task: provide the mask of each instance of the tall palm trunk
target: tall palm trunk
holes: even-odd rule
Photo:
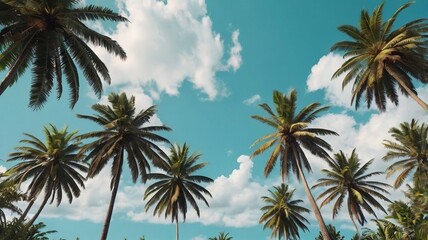
[[[118,166],[117,171],[115,174],[115,178],[110,201],[108,210],[104,224],[101,237],[100,239],[102,240],[106,240],[108,235],[109,227],[114,207],[115,201],[117,195],[122,169],[124,152],[122,147],[122,149],[120,155],[119,164],[119,168]]]
[[[389,74],[398,82],[401,87],[405,89],[408,94],[427,112],[428,112],[428,104],[426,103],[421,99],[409,88],[404,83],[400,77],[399,74],[394,71],[389,67],[386,65],[385,67]]]
[[[179,228],[178,217],[178,213],[175,219],[176,221],[176,240],[179,240]]]
[[[40,207],[36,213],[32,218],[26,225],[27,227],[28,225],[28,227],[32,225],[38,217],[45,206],[51,194],[47,194],[44,199]]]
[[[324,221],[319,208],[310,190],[304,174],[301,167],[300,163],[301,162],[296,159],[298,159],[295,152],[294,153],[296,160],[297,166],[299,173],[300,178],[303,183],[304,188],[308,199],[313,210],[316,218],[318,222],[320,229],[322,235],[324,240],[330,240],[330,236],[329,235]]]
[[[356,233],[358,237],[360,236],[358,228],[352,215],[350,215],[350,217],[354,226],[356,230]]]
[[[29,211],[32,207],[35,201],[35,198],[32,198],[29,203],[27,207],[23,213],[21,215],[19,219],[19,221],[21,221],[22,222],[25,218],[27,215]]]

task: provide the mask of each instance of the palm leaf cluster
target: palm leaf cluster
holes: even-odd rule
[[[381,111],[386,110],[386,102],[388,98],[394,105],[398,105],[398,90],[406,96],[410,96],[416,100],[424,109],[428,111],[428,105],[417,96],[414,80],[424,84],[428,83],[428,24],[426,19],[417,19],[407,23],[393,30],[393,26],[397,18],[398,14],[411,5],[411,2],[399,8],[389,19],[383,22],[383,8],[384,4],[379,5],[371,15],[365,10],[362,11],[358,27],[350,25],[339,26],[339,30],[349,36],[351,40],[342,41],[337,43],[332,47],[332,51],[337,50],[344,51],[345,63],[334,73],[333,78],[343,74],[345,75],[342,84],[343,87],[354,81],[353,86],[352,101],[358,109],[363,94],[369,108],[373,100]]]
[[[259,222],[261,223],[265,222],[263,229],[269,228],[272,232],[272,237],[278,236],[278,239],[300,238],[299,229],[305,231],[309,230],[305,223],[310,223],[300,214],[309,212],[309,210],[299,205],[304,201],[299,199],[297,200],[293,199],[294,190],[289,190],[288,185],[282,184],[279,186],[275,186],[273,191],[269,190],[270,196],[263,196],[262,199],[267,205],[262,207],[263,214],[260,218]]]
[[[127,19],[107,8],[91,5],[77,7],[79,0],[1,0],[0,5],[0,23],[3,27],[0,32],[0,70],[8,69],[7,74],[0,84],[0,95],[9,87],[13,85],[18,79],[31,65],[32,79],[29,105],[34,108],[40,108],[46,101],[55,84],[58,99],[60,98],[63,90],[63,75],[70,91],[70,106],[73,107],[79,98],[79,76],[76,64],[80,67],[89,84],[97,96],[100,97],[103,89],[101,78],[110,83],[109,71],[106,66],[90,47],[88,43],[105,48],[109,52],[125,59],[127,55],[117,42],[106,36],[91,29],[84,24],[85,21],[104,20],[119,22],[127,21]]]
[[[82,143],[76,139],[77,131],[71,132],[65,127],[59,131],[54,125],[50,125],[44,128],[45,142],[30,134],[24,134],[28,139],[21,140],[22,146],[16,147],[16,151],[11,153],[9,161],[22,160],[20,162],[8,170],[9,179],[14,182],[20,184],[28,180],[29,184],[27,188],[26,194],[30,202],[29,206],[23,218],[41,192],[44,191],[44,200],[39,210],[30,222],[34,222],[40,212],[49,199],[51,204],[55,199],[58,206],[61,202],[64,194],[71,204],[74,197],[78,197],[84,185],[85,177],[82,175],[87,172],[88,168],[86,164],[82,162],[84,156],[78,153]]]
[[[336,199],[333,208],[333,219],[339,212],[345,200],[347,201],[348,214],[355,225],[354,218],[362,225],[368,221],[363,213],[363,209],[376,217],[376,213],[373,207],[381,210],[386,213],[385,207],[375,199],[378,198],[385,201],[390,201],[384,195],[388,191],[384,190],[390,185],[377,181],[369,180],[370,177],[383,174],[383,172],[375,172],[367,173],[369,166],[373,163],[373,159],[362,165],[355,150],[355,148],[348,158],[342,151],[334,155],[332,160],[327,159],[330,169],[323,169],[322,172],[328,177],[319,179],[313,188],[321,187],[327,187],[327,189],[319,195],[318,199],[325,198],[320,205],[322,207]]]
[[[428,126],[424,123],[420,124],[413,118],[410,123],[406,122],[401,123],[398,128],[396,127],[391,128],[389,132],[395,141],[387,140],[384,141],[384,146],[389,150],[383,158],[386,162],[397,158],[399,160],[392,164],[386,169],[388,177],[398,172],[400,172],[394,183],[394,187],[396,188],[400,187],[409,174],[414,173],[415,185],[426,189],[428,185]]]

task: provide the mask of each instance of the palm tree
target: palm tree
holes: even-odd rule
[[[335,226],[330,224],[328,224],[327,227],[329,234],[332,240],[344,240],[345,237],[341,235],[340,231],[336,230]],[[318,236],[314,239],[317,240],[323,240],[322,233],[320,232]]]
[[[164,213],[166,219],[171,214],[172,222],[176,221],[176,239],[179,240],[179,226],[178,222],[179,212],[183,215],[183,221],[186,221],[187,206],[188,202],[194,208],[198,216],[200,216],[200,211],[195,198],[203,201],[208,207],[209,205],[203,194],[210,196],[212,195],[202,186],[197,183],[209,183],[213,181],[211,178],[200,175],[193,175],[196,171],[201,169],[208,163],[196,163],[202,155],[196,153],[190,154],[189,148],[185,143],[181,147],[175,143],[170,149],[171,153],[165,164],[158,167],[166,173],[151,173],[147,175],[147,179],[155,179],[156,181],[147,188],[145,194],[144,199],[150,198],[145,206],[146,211],[151,207],[156,205],[152,215]]]
[[[232,240],[232,237],[229,236],[229,233],[222,232],[221,231],[217,237],[214,237],[207,239],[209,240]]]
[[[156,134],[157,131],[169,131],[170,128],[163,126],[155,126],[147,125],[156,112],[155,105],[136,113],[135,104],[135,97],[128,98],[125,93],[118,94],[112,93],[107,97],[110,105],[94,104],[91,108],[98,114],[90,115],[77,115],[78,117],[92,121],[100,125],[104,129],[80,135],[81,139],[95,138],[95,140],[87,144],[82,147],[82,152],[89,152],[86,159],[91,161],[88,173],[89,178],[95,177],[106,165],[112,159],[111,172],[112,173],[110,186],[112,193],[101,236],[102,240],[106,240],[108,232],[111,218],[122,172],[124,160],[127,160],[133,182],[135,183],[140,175],[142,181],[146,182],[147,171],[151,170],[148,160],[152,161],[154,165],[161,166],[167,156],[155,142],[163,142],[168,143],[168,140]]]
[[[382,219],[375,219],[377,220],[372,220],[375,222],[376,226],[376,230],[366,229],[364,229],[363,233],[359,240],[408,240],[404,238],[403,239],[403,234],[398,226],[386,220]]]
[[[339,26],[339,30],[349,36],[352,40],[342,41],[334,44],[331,50],[341,50],[345,52],[344,57],[348,58],[342,65],[333,75],[332,79],[344,74],[346,74],[342,84],[343,87],[354,80],[352,98],[351,102],[355,104],[355,108],[358,108],[361,97],[364,93],[368,108],[369,108],[373,99],[380,111],[385,111],[387,98],[396,105],[398,105],[397,84],[399,90],[406,96],[410,96],[424,109],[428,112],[428,105],[418,97],[413,81],[428,82],[427,72],[428,62],[427,54],[428,40],[426,33],[428,26],[426,19],[417,19],[405,24],[397,29],[393,30],[392,28],[399,13],[411,5],[413,3],[407,3],[399,8],[390,19],[384,22],[382,21],[383,9],[383,4],[379,5],[373,12],[371,16],[365,9],[361,13],[359,27],[348,25]]]
[[[19,141],[25,145],[17,147],[15,152],[11,153],[8,161],[23,160],[8,170],[7,169],[8,179],[16,183],[20,184],[30,179],[30,183],[27,188],[26,193],[30,202],[27,208],[21,217],[23,220],[31,208],[34,202],[43,190],[44,196],[42,204],[34,216],[27,224],[29,226],[33,224],[51,197],[50,204],[52,204],[55,198],[58,206],[61,202],[64,193],[71,204],[73,197],[79,197],[81,189],[85,187],[84,183],[85,177],[81,174],[85,174],[88,168],[86,164],[82,162],[83,156],[77,153],[80,150],[81,144],[76,138],[77,131],[69,132],[66,126],[59,131],[54,125],[50,124],[49,126],[44,127],[45,143],[36,137],[26,133],[24,135],[29,138]]]
[[[278,91],[273,91],[273,99],[276,109],[276,114],[268,104],[264,103],[259,106],[268,113],[268,117],[254,115],[253,118],[275,129],[273,133],[267,135],[257,140],[253,145],[264,142],[252,155],[252,157],[259,155],[274,146],[274,148],[266,164],[264,171],[265,176],[268,176],[274,167],[278,158],[280,159],[280,169],[283,182],[285,176],[289,175],[291,169],[299,181],[301,180],[307,196],[317,219],[321,231],[325,240],[330,239],[322,216],[308,185],[303,169],[304,168],[311,173],[311,166],[303,150],[304,148],[313,154],[322,158],[330,158],[326,150],[331,150],[331,146],[319,137],[321,135],[339,135],[335,132],[330,130],[319,128],[307,127],[316,118],[318,114],[329,109],[328,107],[316,102],[308,105],[303,108],[298,112],[296,111],[297,105],[297,94],[296,90],[292,90],[288,95],[283,94]]]
[[[428,186],[428,126],[424,124],[418,124],[418,121],[412,119],[410,123],[406,122],[401,123],[398,128],[394,127],[388,131],[395,140],[396,141],[384,140],[384,146],[389,150],[383,158],[383,160],[388,161],[394,159],[400,159],[391,165],[386,169],[388,177],[400,171],[401,172],[397,177],[393,185],[396,188],[400,187],[410,173],[414,172],[413,179],[414,179],[415,187],[422,189],[426,189]]]
[[[15,203],[24,199],[25,197],[24,193],[19,192],[19,187],[14,183],[10,181],[2,180],[0,183],[0,226],[4,227],[7,221],[6,216],[3,210],[7,210],[14,213],[20,214],[21,210],[13,203]],[[0,178],[1,180],[3,175],[1,172],[0,174]]]
[[[272,237],[278,236],[278,240],[282,238],[286,239],[295,238],[300,238],[299,232],[299,228],[304,231],[308,230],[304,222],[309,223],[300,213],[309,212],[309,210],[298,205],[304,201],[300,200],[294,200],[293,195],[295,190],[289,190],[287,185],[283,183],[279,186],[275,186],[273,191],[269,190],[271,196],[263,196],[262,200],[267,204],[260,209],[264,212],[260,218],[259,223],[265,222],[263,229],[270,228],[272,231]]]
[[[91,5],[76,8],[80,0],[29,0],[25,1],[14,0],[0,1],[0,25],[4,26],[0,33],[0,70],[10,69],[0,84],[0,95],[9,87],[13,85],[32,63],[32,81],[29,105],[34,108],[39,108],[45,103],[53,87],[56,82],[57,98],[60,99],[62,92],[62,76],[65,76],[70,92],[70,107],[74,106],[79,96],[79,77],[75,62],[81,67],[84,75],[95,93],[100,97],[103,88],[100,76],[110,84],[110,78],[108,68],[91,49],[86,43],[90,43],[103,48],[125,60],[127,55],[117,42],[108,37],[89,28],[83,23],[84,21],[107,20],[117,22],[123,22],[128,20],[108,8]]]
[[[391,187],[387,184],[376,181],[368,180],[370,177],[383,174],[383,172],[375,172],[367,173],[369,166],[373,163],[373,159],[369,161],[361,166],[361,162],[354,148],[349,158],[341,151],[333,156],[333,160],[327,159],[326,160],[330,168],[321,170],[328,177],[319,179],[312,188],[323,187],[328,187],[328,189],[321,193],[317,199],[325,198],[321,204],[321,208],[335,199],[333,210],[333,219],[339,212],[345,200],[347,201],[348,213],[358,234],[358,228],[355,222],[355,218],[362,226],[367,221],[363,213],[363,209],[369,213],[377,217],[373,207],[381,210],[387,213],[382,204],[375,199],[377,198],[390,202],[382,193],[388,193],[383,187]]]

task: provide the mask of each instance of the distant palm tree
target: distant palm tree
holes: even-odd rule
[[[304,231],[309,230],[304,223],[310,223],[300,214],[309,212],[309,210],[299,205],[304,201],[293,199],[294,190],[289,190],[287,185],[283,183],[279,186],[274,187],[274,191],[269,190],[271,196],[263,196],[262,200],[267,204],[261,208],[263,214],[260,218],[259,223],[265,222],[263,229],[268,228],[272,230],[272,237],[278,236],[278,240],[282,238],[287,239],[294,238],[292,239],[300,238],[299,232],[299,228]]]
[[[217,237],[212,237],[208,239],[210,240],[232,240],[232,237],[229,236],[229,233],[222,232],[221,231]]]
[[[390,202],[382,193],[389,193],[383,188],[391,186],[384,183],[376,181],[368,180],[370,177],[383,174],[383,172],[375,172],[367,173],[369,167],[372,163],[373,159],[369,161],[361,166],[361,162],[357,154],[354,149],[348,158],[342,151],[334,155],[334,160],[326,159],[330,168],[321,170],[328,177],[319,179],[312,188],[323,187],[328,187],[328,189],[321,193],[317,199],[325,198],[321,204],[321,208],[335,199],[336,199],[332,212],[333,218],[338,214],[345,200],[347,201],[348,213],[358,234],[358,228],[355,222],[355,218],[362,226],[367,221],[363,213],[363,209],[376,217],[376,214],[372,207],[374,207],[387,213],[384,207],[375,198]]]
[[[392,28],[399,13],[413,3],[407,3],[402,6],[395,12],[393,16],[386,21],[382,20],[384,4],[379,5],[373,12],[371,16],[365,9],[361,13],[359,27],[348,25],[339,26],[340,31],[348,35],[352,40],[341,41],[333,45],[332,50],[341,50],[345,52],[344,57],[348,58],[344,64],[333,74],[332,79],[346,73],[342,85],[344,87],[353,81],[352,103],[354,103],[357,110],[362,95],[365,94],[367,105],[369,108],[373,99],[379,110],[384,111],[386,107],[386,102],[387,98],[396,105],[398,105],[397,85],[400,92],[406,96],[410,96],[424,109],[428,112],[428,105],[418,97],[413,81],[418,81],[424,83],[428,83],[428,60],[427,56],[428,40],[427,31],[428,25],[425,19],[419,19],[409,22],[394,30]]]
[[[416,187],[422,184],[421,189],[428,187],[427,180],[428,172],[428,126],[423,123],[419,125],[417,120],[412,119],[410,123],[406,122],[401,123],[398,128],[393,127],[388,131],[395,140],[396,141],[384,140],[384,146],[389,150],[383,158],[383,160],[387,161],[395,159],[400,159],[391,165],[386,169],[388,177],[400,171],[401,172],[397,177],[393,185],[396,188],[400,187],[409,174],[413,172],[414,173],[413,178]]]
[[[85,26],[84,21],[107,20],[117,22],[123,22],[128,20],[108,8],[91,5],[76,8],[80,0],[28,0],[24,1],[14,0],[7,1],[0,1],[0,25],[4,26],[0,33],[0,70],[10,69],[0,84],[0,95],[9,87],[13,85],[32,63],[32,81],[29,105],[34,108],[40,108],[46,101],[55,83],[56,83],[57,98],[60,98],[63,90],[62,79],[63,74],[70,90],[70,106],[73,107],[79,98],[79,80],[78,71],[75,62],[81,67],[84,75],[95,93],[100,97],[103,88],[100,76],[110,84],[109,70],[88,45],[88,43],[105,48],[109,52],[126,59],[126,54],[117,42],[108,37]]]
[[[197,163],[201,156],[200,154],[189,154],[189,148],[185,143],[181,147],[175,144],[170,147],[171,153],[165,164],[158,166],[166,173],[151,173],[146,176],[149,179],[157,180],[147,188],[145,194],[144,199],[150,198],[146,205],[146,211],[156,204],[153,215],[164,213],[165,218],[171,215],[172,222],[176,221],[176,239],[179,240],[179,226],[178,221],[179,211],[183,216],[183,221],[186,221],[187,206],[188,202],[194,208],[198,216],[200,216],[200,211],[195,198],[204,201],[207,206],[209,205],[203,194],[210,196],[212,195],[202,186],[198,184],[202,182],[209,183],[213,181],[211,178],[200,175],[193,175],[196,171],[201,169],[208,163]]]
[[[44,196],[43,201],[39,209],[33,217],[27,224],[29,226],[33,224],[43,209],[50,198],[52,204],[55,198],[58,206],[61,202],[64,193],[71,204],[73,197],[79,197],[81,190],[84,186],[85,177],[81,174],[85,174],[88,169],[87,165],[82,162],[84,156],[77,154],[82,144],[76,138],[77,131],[72,132],[68,132],[67,126],[60,130],[51,124],[44,128],[46,143],[43,142],[35,136],[25,133],[28,138],[20,141],[24,146],[15,147],[16,151],[10,154],[10,159],[7,161],[23,160],[11,168],[7,170],[8,179],[16,183],[20,184],[28,180],[31,180],[26,192],[30,202],[26,210],[20,218],[24,219],[26,215],[41,192],[44,191]]]
[[[364,229],[363,233],[359,239],[360,240],[409,240],[404,238],[400,228],[396,225],[391,222],[388,221],[383,219],[378,219],[380,220],[372,220],[375,222],[376,226],[376,230],[366,229]]]
[[[77,115],[78,117],[92,121],[100,125],[104,129],[80,135],[80,139],[86,139],[95,138],[95,140],[87,144],[82,147],[82,152],[88,153],[87,160],[91,160],[87,177],[92,178],[99,174],[111,159],[112,160],[111,173],[112,173],[110,186],[112,193],[101,236],[101,240],[106,240],[118,189],[124,161],[127,160],[133,182],[135,183],[140,175],[142,181],[146,182],[147,172],[151,169],[148,160],[152,161],[154,165],[161,166],[167,156],[156,143],[170,143],[167,139],[156,134],[159,131],[169,131],[170,128],[163,126],[153,126],[148,124],[150,120],[156,113],[156,107],[152,106],[136,114],[135,103],[135,97],[128,98],[125,93],[118,94],[112,93],[107,97],[110,105],[94,104],[91,108],[97,113],[93,115]]]
[[[20,215],[21,211],[15,204],[19,201],[23,200],[25,198],[25,194],[24,194],[19,191],[19,187],[14,183],[10,181],[7,181],[3,179],[0,183],[0,226],[5,226],[6,222],[7,222],[6,217],[4,210],[7,210]],[[1,180],[3,175],[1,172],[0,174],[0,178]]]
[[[304,149],[321,158],[329,158],[327,150],[331,151],[331,146],[325,141],[318,136],[327,135],[339,135],[335,132],[330,130],[307,126],[315,120],[318,114],[329,109],[328,107],[316,102],[303,107],[299,112],[296,111],[297,107],[297,90],[293,90],[287,95],[274,90],[273,95],[273,99],[275,106],[276,114],[268,104],[264,103],[259,106],[268,113],[268,117],[254,115],[253,118],[275,129],[273,133],[267,135],[257,140],[252,146],[262,142],[264,143],[256,149],[252,155],[252,157],[259,155],[272,147],[274,148],[266,164],[264,172],[267,177],[274,167],[278,158],[280,159],[280,168],[282,179],[292,171],[298,179],[302,181],[307,196],[319,225],[321,231],[325,240],[330,239],[323,219],[321,213],[309,188],[303,169],[311,171],[311,166],[303,150]]]

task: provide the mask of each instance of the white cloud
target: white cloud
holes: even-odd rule
[[[332,80],[331,78],[333,74],[345,61],[342,56],[333,53],[329,53],[328,55],[321,57],[317,64],[311,68],[311,72],[307,79],[307,83],[308,91],[310,92],[324,89],[326,92],[325,97],[331,104],[347,108],[352,108],[351,103],[351,93],[352,83],[347,85],[342,92],[342,82],[344,75],[339,76],[339,77]]]
[[[199,235],[200,236],[197,236],[191,239],[194,240],[206,240],[207,238],[203,236]]]
[[[247,99],[242,102],[246,105],[254,105],[261,101],[261,96],[258,94],[256,94]]]
[[[159,98],[160,94],[164,92],[170,95],[177,95],[184,80],[190,81],[196,89],[200,90],[211,100],[227,94],[224,84],[216,79],[216,72],[239,68],[241,62],[240,54],[241,48],[238,39],[239,31],[237,30],[232,33],[233,46],[230,50],[229,60],[225,59],[225,52],[222,37],[212,29],[212,22],[207,13],[207,8],[204,0],[171,0],[167,1],[147,0],[118,0],[120,13],[128,18],[131,23],[119,23],[110,35],[122,46],[127,53],[127,60],[123,61],[107,53],[103,50],[99,50],[100,57],[107,65],[112,75],[112,86],[118,86],[131,85],[133,89],[143,88],[153,98]]]
[[[233,45],[231,49],[230,50],[230,56],[228,62],[228,67],[233,67],[231,68],[235,71],[240,68],[240,67],[242,63],[242,58],[241,54],[242,48],[241,44],[240,44],[238,39],[240,34],[239,30],[237,30],[232,33],[232,39]]]
[[[0,166],[0,173],[2,173],[6,172],[7,168],[1,165]]]

